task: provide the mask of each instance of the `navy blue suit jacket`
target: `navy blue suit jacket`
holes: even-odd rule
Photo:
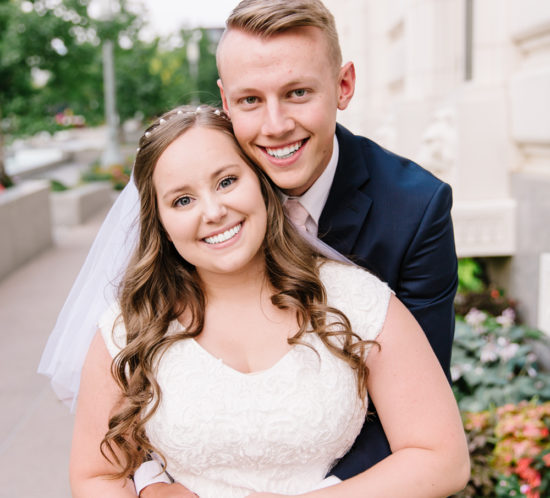
[[[366,138],[354,135],[338,124],[336,131],[339,146],[339,158],[334,180],[319,221],[319,237],[338,251],[375,274],[388,284],[420,323],[446,374],[449,379],[451,349],[454,332],[454,318],[453,303],[457,285],[457,262],[451,216],[452,196],[451,188],[414,162],[391,153]],[[353,447],[332,471],[342,479],[353,476],[375,464],[391,452],[377,415],[369,416]]]

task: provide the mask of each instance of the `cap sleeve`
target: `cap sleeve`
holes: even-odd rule
[[[327,293],[327,303],[345,314],[350,321],[353,331],[360,336],[362,340],[375,340],[381,331],[385,321],[390,299],[393,292],[388,285],[366,270],[358,266],[336,262],[329,261],[322,264],[320,268],[320,275]]]
[[[98,324],[100,330],[106,346],[110,354],[114,358],[126,344],[126,332],[118,303],[116,303],[104,312],[99,321]]]

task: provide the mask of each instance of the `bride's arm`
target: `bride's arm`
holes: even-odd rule
[[[468,449],[459,411],[450,386],[422,330],[411,314],[399,300],[392,296],[384,326],[377,339],[382,348],[372,348],[366,361],[370,371],[368,382],[369,395],[374,403],[392,450],[392,454],[365,472],[334,486],[303,495],[320,498],[342,496],[351,497],[368,495],[379,497],[391,497],[422,498],[447,496],[463,488],[467,483],[470,471]]]
[[[300,495],[307,498],[356,497],[362,496],[418,498],[439,497],[447,496],[463,488],[467,483],[469,475],[469,455],[459,412],[451,389],[439,364],[422,330],[410,313],[399,300],[392,296],[384,326],[377,339],[382,349],[372,348],[366,361],[370,371],[368,382],[369,395],[374,403],[392,450],[392,454],[371,468],[354,477],[332,486]],[[279,496],[271,493],[254,493],[249,497],[264,498]]]
[[[136,497],[134,485],[130,479],[111,480],[104,477],[118,470],[105,459],[100,451],[100,444],[108,429],[108,423],[109,415],[119,398],[120,392],[110,372],[112,359],[108,352],[102,337],[98,331],[92,342],[83,367],[73,435],[70,463],[70,480],[73,498],[82,498],[106,496],[114,498]]]

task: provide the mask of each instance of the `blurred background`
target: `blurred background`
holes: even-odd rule
[[[474,463],[472,479],[465,496],[550,496],[549,382],[550,279],[550,1],[541,0],[323,0],[335,16],[345,61],[355,61],[358,85],[351,105],[338,120],[356,133],[370,137],[388,149],[415,160],[454,187],[453,212],[460,282],[456,303],[457,328],[453,360],[454,389],[465,418]],[[73,415],[54,396],[46,380],[35,373],[46,339],[107,210],[128,180],[138,138],[149,120],[173,106],[186,103],[220,104],[214,51],[235,0],[168,1],[159,0],[0,0],[0,343],[4,358],[0,365],[0,497],[68,497],[67,467]],[[503,432],[509,416],[516,422]]]

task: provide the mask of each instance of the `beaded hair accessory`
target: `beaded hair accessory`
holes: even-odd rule
[[[183,106],[164,115],[156,122],[150,125],[144,135],[145,138],[149,138],[154,132],[167,122],[177,118],[196,116],[205,113],[210,113],[230,121],[230,119],[226,112],[218,108],[206,105],[200,105],[196,107]]]

